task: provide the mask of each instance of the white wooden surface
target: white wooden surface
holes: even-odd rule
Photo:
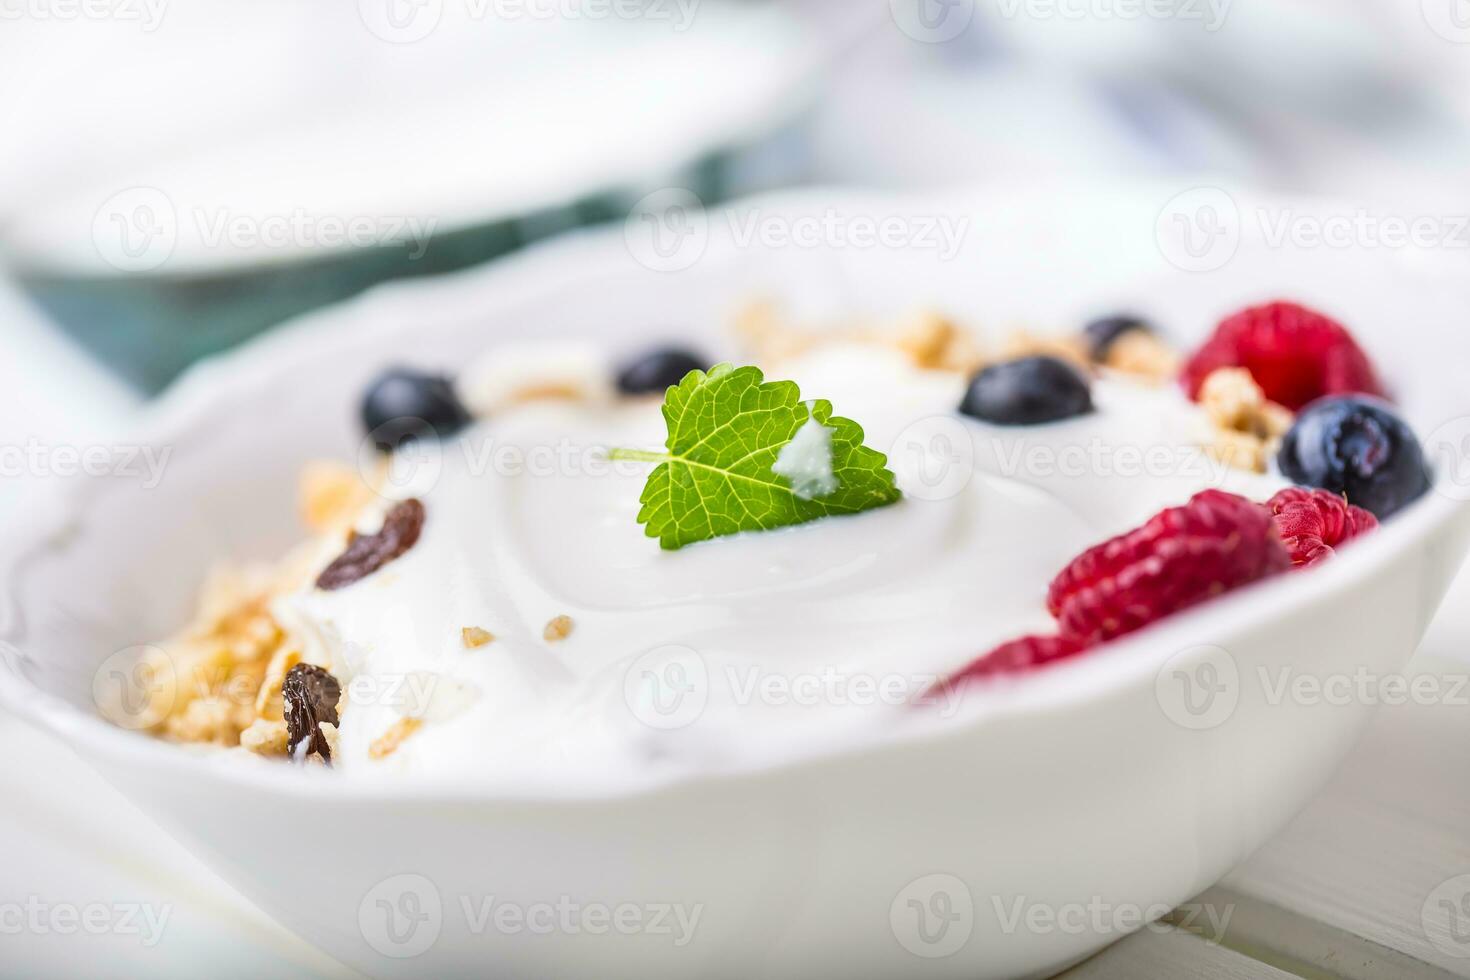
[[[1229,927],[1219,945],[1183,928],[1157,928],[1134,935],[1064,974],[1071,980],[1166,977],[1208,980],[1266,980],[1288,976],[1376,980],[1470,976],[1470,902],[1461,909],[1462,942],[1447,932],[1428,937],[1420,912],[1436,887],[1470,868],[1470,708],[1461,703],[1382,708],[1361,744],[1320,796],[1281,835],[1199,900],[1232,909]],[[0,902],[45,906],[133,903],[169,916],[158,943],[145,947],[143,935],[0,931],[0,977],[98,976],[211,977],[350,977],[354,974],[279,928],[156,827],[69,750],[47,736],[0,714]],[[31,437],[82,443],[124,423],[132,398],[62,343],[36,326],[0,286],[0,318],[6,321],[6,355],[0,358],[0,444]],[[1440,676],[1470,672],[1470,576],[1462,576],[1415,664]],[[18,488],[0,480],[0,509],[14,504]]]
[[[1140,980],[1157,977],[1172,980],[1285,980],[1293,975],[1261,963],[1250,957],[1202,939],[1187,931],[1171,928],[1161,932],[1147,932],[1129,937],[1060,976],[1059,980]]]

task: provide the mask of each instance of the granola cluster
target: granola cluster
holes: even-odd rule
[[[974,338],[948,318],[934,311],[923,311],[896,325],[875,326],[858,324],[844,324],[825,329],[799,329],[780,318],[775,307],[764,302],[746,307],[735,320],[735,331],[763,365],[774,365],[826,345],[844,342],[890,347],[904,353],[916,367],[970,373],[984,366],[985,360]]]
[[[1242,368],[1220,368],[1211,373],[1201,385],[1199,402],[1213,428],[1211,439],[1204,448],[1211,457],[1235,468],[1260,473],[1266,472],[1268,462],[1292,424],[1293,414],[1287,409],[1270,401],[1248,371]]]
[[[923,310],[899,322],[887,324],[844,323],[828,327],[799,327],[781,318],[773,304],[759,303],[746,307],[736,318],[735,331],[762,364],[777,364],[831,343],[869,344],[897,349],[918,368],[971,374],[988,365],[1031,356],[1057,357],[1087,373],[1107,370],[1152,382],[1171,380],[1177,376],[1182,359],[1165,341],[1145,330],[1130,331],[1108,344],[1096,358],[1084,333],[1052,333],[1016,328],[1006,333],[993,348],[986,348],[975,335],[938,311]]]
[[[141,663],[149,680],[144,716],[136,726],[174,741],[240,747],[260,755],[285,756],[289,739],[281,688],[289,671],[303,662],[303,651],[271,613],[271,601],[310,580],[312,549],[301,549],[277,564],[218,570],[207,578],[193,620],[174,637],[148,652]],[[309,527],[324,535],[345,536],[352,523],[373,498],[372,490],[351,467],[336,463],[313,463],[304,469],[300,491],[301,512]],[[334,750],[338,732],[336,725],[322,724],[321,733]]]

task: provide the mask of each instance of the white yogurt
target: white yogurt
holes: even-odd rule
[[[280,600],[285,625],[344,682],[349,702],[342,712],[340,766],[345,771],[409,772],[510,785],[617,783],[642,775],[663,778],[778,760],[903,718],[909,698],[1000,641],[1053,626],[1043,604],[1047,582],[1077,552],[1210,485],[1264,499],[1277,481],[1223,469],[1190,445],[1203,427],[1196,408],[1174,390],[1100,379],[1095,385],[1096,414],[1046,426],[1001,429],[956,415],[964,378],[913,369],[900,356],[879,349],[832,347],[781,372],[864,427],[866,444],[888,453],[906,498],[880,510],[663,551],[635,520],[650,464],[604,461],[605,446],[657,448],[665,436],[658,400],[628,400],[613,407],[552,403],[529,404],[476,427],[457,444],[446,446],[434,485],[412,488],[427,510],[422,537],[406,554],[358,583],[334,592],[311,590]],[[387,759],[370,760],[368,747],[404,713],[425,718],[425,724]],[[470,650],[460,639],[463,627],[488,629],[496,641]],[[575,623],[567,638],[548,642],[543,627],[562,614]]]

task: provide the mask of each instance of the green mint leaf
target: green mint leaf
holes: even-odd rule
[[[901,496],[884,454],[862,445],[863,429],[850,419],[832,416],[832,405],[823,399],[804,403],[796,382],[764,380],[759,368],[719,364],[707,372],[693,371],[666,393],[663,411],[668,430],[666,454],[613,449],[612,457],[658,461],[642,493],[638,519],[665,550],[738,532],[774,529],[835,515],[852,514],[897,502]],[[810,420],[828,430],[807,433],[785,458],[781,454]],[[830,473],[825,452],[830,438]]]

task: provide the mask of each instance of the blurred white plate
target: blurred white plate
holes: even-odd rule
[[[176,273],[282,261],[339,248],[331,227],[358,220],[385,238],[411,219],[442,232],[565,205],[590,194],[659,179],[710,154],[769,134],[807,101],[824,44],[783,6],[706,0],[651,0],[630,17],[628,3],[570,4],[556,0],[365,0],[351,5],[165,6],[155,23],[77,23],[27,19],[8,24],[0,77],[13,97],[0,112],[0,129],[25,141],[27,152],[0,161],[1,241],[23,266],[102,275],[159,268],[117,260],[95,239],[130,232],[171,236],[166,271]],[[220,231],[237,223],[245,234]]]

